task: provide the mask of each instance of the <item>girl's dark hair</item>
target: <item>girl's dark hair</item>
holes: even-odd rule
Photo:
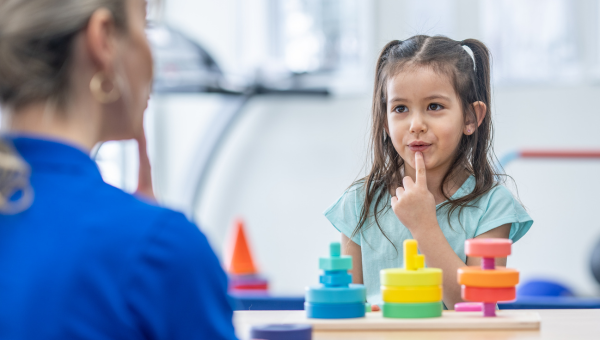
[[[439,210],[448,207],[448,219],[457,208],[461,214],[462,209],[497,185],[500,177],[493,166],[495,157],[492,147],[493,129],[491,114],[490,55],[484,43],[474,39],[456,41],[446,37],[418,35],[404,41],[395,40],[388,43],[381,52],[377,62],[372,107],[372,123],[370,143],[371,154],[369,161],[373,164],[367,176],[357,181],[352,185],[363,185],[365,195],[358,223],[352,234],[352,238],[373,223],[366,225],[368,219],[372,216],[376,225],[387,239],[391,242],[379,224],[378,217],[389,208],[389,204],[380,204],[389,191],[402,185],[401,173],[405,162],[395,149],[390,138],[385,138],[384,129],[387,125],[387,82],[406,67],[428,67],[440,74],[449,78],[461,102],[465,121],[478,122],[472,103],[482,101],[487,107],[483,121],[472,135],[463,135],[460,141],[452,163],[441,184],[441,190],[447,201],[438,207]],[[451,199],[443,189],[460,170],[465,170],[475,178],[475,185],[472,192],[460,198]],[[462,46],[468,47],[473,53],[473,57]]]

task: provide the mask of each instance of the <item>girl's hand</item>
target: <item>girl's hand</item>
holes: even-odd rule
[[[396,188],[396,196],[391,198],[391,205],[394,212],[403,225],[407,227],[412,232],[417,230],[421,224],[426,226],[437,225],[437,221],[435,200],[433,194],[427,189],[426,172],[423,156],[421,152],[415,152],[416,179],[416,183],[408,176],[404,177],[403,182],[404,188],[400,187]]]

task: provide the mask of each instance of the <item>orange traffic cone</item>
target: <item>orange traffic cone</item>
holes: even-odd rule
[[[236,219],[234,223],[230,247],[228,247],[228,262],[226,265],[226,269],[230,274],[239,275],[244,275],[255,274],[258,272],[254,263],[246,237],[244,229],[244,222],[240,219]]]

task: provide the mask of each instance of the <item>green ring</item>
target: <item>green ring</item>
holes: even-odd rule
[[[391,318],[422,318],[441,317],[442,313],[443,307],[441,302],[435,302],[431,303],[383,303],[382,311],[384,317]]]

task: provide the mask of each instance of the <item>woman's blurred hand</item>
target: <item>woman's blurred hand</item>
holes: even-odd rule
[[[138,187],[135,193],[136,195],[153,200],[156,200],[153,190],[152,182],[151,167],[147,151],[147,147],[145,133],[144,129],[142,129],[141,133],[136,139],[138,143],[139,159],[139,170]]]

